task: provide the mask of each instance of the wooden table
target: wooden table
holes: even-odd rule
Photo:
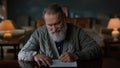
[[[105,56],[110,56],[111,51],[111,47],[117,47],[114,45],[116,44],[120,44],[120,40],[116,41],[115,41],[111,38],[106,38],[108,39],[104,39],[105,48],[104,53],[105,51]],[[113,45],[114,46],[112,46],[112,45]]]
[[[9,41],[4,40],[0,41],[1,53],[1,59],[5,58],[4,57],[3,45],[4,46],[13,46],[14,50],[14,57],[16,60],[17,56],[17,51],[19,48],[20,43],[19,40],[15,39],[11,39],[13,40],[7,40]]]
[[[18,60],[0,60],[0,68],[21,68],[19,65]]]
[[[0,68],[49,68],[47,67],[38,67],[37,63],[35,62],[31,62],[33,61],[29,62],[22,61],[14,60],[1,60],[0,63]],[[76,68],[101,68],[102,66],[102,59],[95,59],[97,60],[92,60],[82,61],[78,61],[78,65],[77,63],[78,67]],[[71,68],[70,66],[69,68]]]

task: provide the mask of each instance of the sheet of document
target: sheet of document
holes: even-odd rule
[[[77,67],[77,62],[76,61],[72,62],[67,63],[69,62],[63,62],[59,60],[53,60],[52,59],[53,63],[50,67]]]

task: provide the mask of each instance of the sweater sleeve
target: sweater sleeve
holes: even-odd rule
[[[20,51],[18,54],[18,60],[28,61],[32,61],[33,59],[33,55],[34,57],[35,53],[36,55],[39,50],[38,40],[37,35],[38,37],[37,32],[34,32],[31,36],[30,38],[24,46]]]
[[[102,56],[102,52],[100,47],[99,46],[96,42],[97,41],[95,41],[89,36],[88,35],[88,34],[84,32],[85,31],[81,29],[80,31],[79,29],[79,35],[78,33],[79,37],[79,41],[80,45],[79,43],[80,51],[77,52],[78,55],[80,60],[87,60],[91,59],[100,58]]]

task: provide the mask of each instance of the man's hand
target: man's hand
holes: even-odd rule
[[[66,52],[62,54],[59,58],[61,61],[66,62],[70,62],[74,61],[78,59],[78,56],[76,54],[72,54],[68,52]]]
[[[46,56],[42,54],[38,54],[33,57],[35,61],[36,61],[39,66],[50,66],[52,64],[52,60]]]

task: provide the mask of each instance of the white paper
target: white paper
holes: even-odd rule
[[[53,60],[52,59],[53,63],[50,67],[77,67],[77,62],[76,61],[72,62],[63,62],[59,60]]]

